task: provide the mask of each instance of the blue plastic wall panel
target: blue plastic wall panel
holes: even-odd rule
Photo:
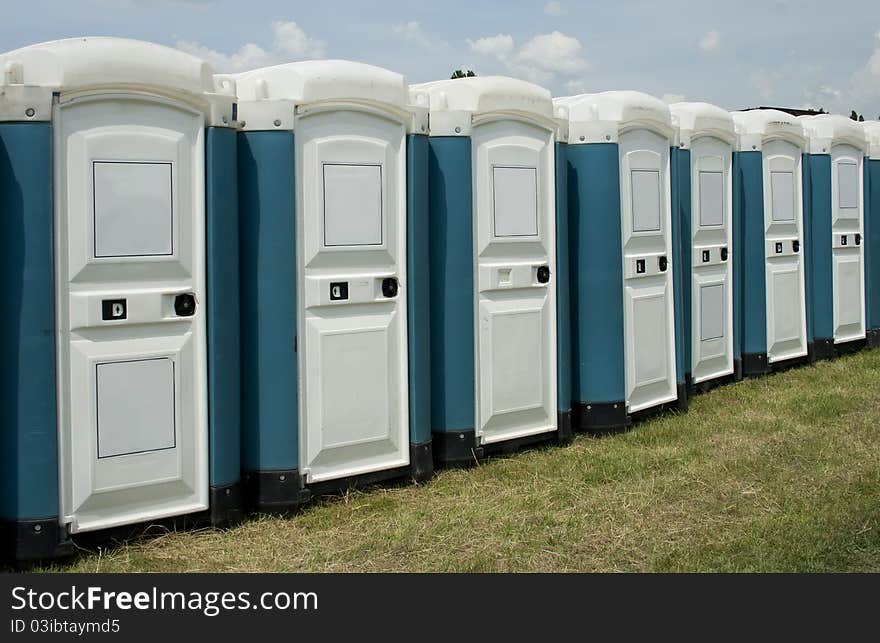
[[[833,339],[832,228],[831,169],[830,155],[824,154],[805,155],[809,165],[810,183],[810,197],[811,239],[809,251],[811,270],[811,280],[807,282],[811,295],[813,338],[818,339]]]
[[[244,132],[238,134],[239,208],[241,315],[242,467],[247,472],[298,469],[298,418],[296,340],[297,309],[296,295],[294,135],[290,132]]]
[[[555,277],[557,301],[557,387],[558,409],[561,413],[571,411],[572,396],[571,377],[572,350],[571,345],[571,310],[569,240],[567,146],[563,143],[556,143],[555,153],[556,237],[556,273]]]
[[[475,368],[472,182],[471,138],[467,137],[430,137],[429,142],[429,196],[431,324],[431,428],[434,433],[475,429]]]
[[[732,271],[733,289],[733,359],[741,363],[742,355],[742,344],[743,322],[742,316],[743,300],[742,286],[743,282],[742,237],[742,196],[739,189],[742,182],[738,179],[740,162],[738,154],[734,154],[732,161],[732,218],[731,253],[733,265]]]
[[[763,171],[762,153],[758,151],[735,152],[739,172],[735,174],[735,194],[738,194],[738,201],[742,224],[742,249],[743,273],[742,287],[743,315],[743,336],[742,353],[747,354],[758,354],[767,352],[764,222]]]
[[[803,153],[802,158],[803,224],[804,248],[802,257],[804,262],[805,296],[805,313],[806,329],[808,346],[812,347],[814,342],[813,279],[813,245],[812,184],[810,168],[809,154]]]
[[[865,214],[865,232],[866,240],[865,249],[866,281],[868,290],[867,305],[867,325],[869,329],[880,329],[880,159],[866,159],[865,164],[866,184]]]
[[[212,127],[207,129],[206,144],[206,261],[207,283],[207,318],[210,454],[210,483],[216,487],[229,485],[239,481],[241,460],[240,383],[239,244],[237,170],[237,134],[235,129]]]
[[[428,147],[428,136],[410,134],[407,139],[407,244],[408,306],[409,404],[410,444],[423,444],[431,441],[431,372],[430,349],[430,283],[429,258]]]
[[[58,462],[57,439],[55,313],[52,177],[52,131],[49,123],[1,123],[0,131],[0,278],[3,313],[0,317],[0,358],[2,365],[0,380],[0,519],[14,521],[51,519],[58,516]]]
[[[625,399],[622,250],[619,160],[618,146],[614,143],[568,145],[568,174],[570,259],[571,263],[573,377],[573,400],[583,404],[621,401]]]
[[[676,323],[675,327],[677,383],[683,384],[686,376],[692,373],[692,350],[691,341],[693,324],[691,287],[692,282],[691,221],[691,154],[690,150],[671,147],[672,218],[673,254]]]

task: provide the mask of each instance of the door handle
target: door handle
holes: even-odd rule
[[[720,251],[721,262],[722,261],[727,261],[728,257],[728,248],[726,247],[722,247]]]
[[[190,293],[176,295],[174,302],[174,309],[176,314],[181,317],[188,317],[194,315],[196,308],[196,301],[194,295]]]
[[[667,269],[668,265],[668,261],[666,256],[664,255],[665,256],[660,256],[658,259],[658,264],[659,270],[664,273]]]
[[[539,266],[537,269],[537,281],[542,284],[547,284],[550,280],[550,270],[548,266]]]
[[[793,240],[792,243],[792,249],[794,253],[798,253],[800,248],[800,244],[799,240]]]
[[[394,277],[389,277],[382,280],[382,294],[387,298],[392,298],[397,296],[399,288],[398,280]]]
[[[856,246],[860,246],[861,244],[861,240],[862,238],[860,233],[856,233],[855,236],[855,244]]]

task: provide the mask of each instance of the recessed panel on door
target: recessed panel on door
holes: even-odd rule
[[[405,130],[402,123],[381,116],[339,109],[304,116],[297,120],[297,255],[300,279],[296,286],[300,305],[298,327],[300,371],[300,469],[309,482],[321,482],[409,465],[407,359],[406,223]]]
[[[555,240],[553,160],[553,138],[550,132],[538,126],[512,121],[498,121],[481,125],[474,130],[472,142],[474,176],[475,312],[476,434],[479,442],[485,444],[552,431],[557,427],[556,407]]]
[[[204,510],[208,507],[207,402],[204,307],[204,156],[202,115],[163,99],[94,96],[61,101],[55,109],[55,165],[57,245],[62,260],[57,263],[59,344],[58,357],[62,519],[73,533]],[[193,315],[178,315],[173,302],[182,294],[198,302]]]

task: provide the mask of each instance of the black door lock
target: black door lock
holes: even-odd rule
[[[666,256],[660,256],[658,260],[658,264],[659,270],[664,273],[667,269],[668,265],[668,261]]]
[[[542,284],[548,283],[550,279],[550,270],[548,266],[541,266],[537,268],[537,281]]]
[[[178,316],[187,317],[194,315],[196,308],[196,302],[193,294],[188,293],[175,296],[174,307],[175,312]]]
[[[793,240],[792,243],[792,248],[794,253],[798,253],[800,248],[800,244],[799,240]]]
[[[710,260],[710,251],[708,250],[703,250],[702,253],[702,262],[707,264]]]
[[[849,244],[848,243],[847,235],[842,235],[841,240],[841,245],[845,246]]]
[[[397,278],[392,277],[387,278],[383,279],[382,284],[382,292],[384,297],[391,298],[397,296],[399,287]]]
[[[858,246],[861,244],[861,234],[857,233],[855,235],[855,245]]]
[[[781,242],[777,242],[776,244],[775,242],[775,253],[780,255],[783,251],[783,245]]]
[[[637,274],[641,274],[645,273],[645,260],[643,259],[637,259],[636,262],[636,272]]]
[[[722,261],[727,261],[728,257],[728,248],[726,247],[722,247],[720,251],[720,256]]]

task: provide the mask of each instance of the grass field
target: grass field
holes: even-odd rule
[[[319,501],[299,514],[286,518],[260,517],[231,530],[163,534],[100,551],[85,552],[59,571],[106,572],[135,571],[333,571],[342,572],[431,571],[497,572],[518,571],[766,571],[779,572],[880,571],[880,349],[805,368],[723,387],[693,399],[687,415],[668,415],[640,424],[625,434],[599,438],[578,436],[569,447],[539,449],[485,462],[470,470],[443,471],[427,485],[378,488]]]

